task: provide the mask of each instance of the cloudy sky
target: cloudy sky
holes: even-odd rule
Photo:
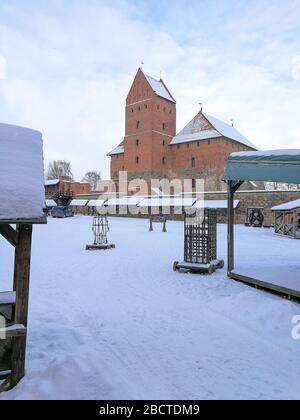
[[[23,125],[41,130],[44,137],[46,162],[61,158],[71,160],[76,177],[80,179],[86,170],[99,169],[106,178],[109,173],[109,160],[105,155],[120,142],[124,135],[124,109],[125,99],[136,71],[143,60],[145,72],[159,78],[160,72],[177,101],[178,114],[177,129],[181,129],[199,109],[198,102],[203,102],[205,111],[229,122],[233,117],[236,127],[260,148],[300,148],[300,0],[148,0],[0,0],[0,121]]]

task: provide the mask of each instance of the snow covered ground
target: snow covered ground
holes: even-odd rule
[[[212,276],[203,276],[175,273],[171,270],[173,261],[183,259],[183,225],[179,222],[168,222],[168,234],[161,233],[161,225],[155,225],[156,232],[150,233],[148,220],[111,219],[110,239],[118,246],[115,250],[100,252],[85,252],[85,244],[92,242],[91,218],[78,216],[73,219],[59,220],[49,219],[48,226],[36,226],[34,232],[28,349],[27,358],[27,376],[16,389],[0,396],[0,399],[247,399],[300,399],[300,366],[299,362],[300,342],[291,339],[292,318],[300,313],[300,305],[282,299],[227,279],[225,269]],[[300,242],[275,236],[271,230],[256,230],[238,226],[237,231],[237,253],[254,266],[258,263],[271,264],[274,260],[285,265],[288,254],[299,279],[300,267]],[[1,254],[0,289],[9,290],[12,266],[12,250],[1,239]],[[219,258],[226,258],[226,226],[219,225]]]

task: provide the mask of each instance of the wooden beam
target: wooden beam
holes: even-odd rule
[[[17,226],[18,242],[15,253],[14,291],[16,292],[15,321],[16,324],[21,324],[25,327],[27,327],[28,313],[29,289],[30,271],[31,253],[32,231],[32,225],[21,225],[23,224]],[[10,379],[11,386],[13,387],[24,377],[25,373],[26,336],[14,337],[12,340],[12,373]]]
[[[16,247],[17,245],[18,238],[17,233],[10,225],[0,225],[0,233],[12,246]]]

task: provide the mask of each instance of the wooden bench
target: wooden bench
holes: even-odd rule
[[[153,224],[156,223],[162,223],[163,225],[162,232],[166,233],[167,231],[166,225],[167,221],[167,217],[165,216],[153,216],[151,217],[150,218],[150,232],[154,231]]]

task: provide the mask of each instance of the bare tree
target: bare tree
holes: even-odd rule
[[[92,189],[92,190],[96,190],[98,182],[101,180],[101,172],[95,171],[90,171],[86,173],[82,180],[82,182],[86,182],[90,184]]]
[[[49,180],[53,179],[57,179],[61,176],[69,176],[73,182],[74,178],[73,174],[71,170],[71,163],[67,161],[61,160],[57,160],[59,161],[54,161],[50,163],[49,162],[47,173],[47,179]]]

